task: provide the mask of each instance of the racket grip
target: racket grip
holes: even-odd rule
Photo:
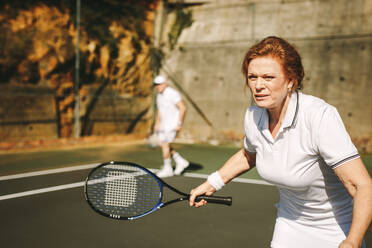
[[[232,205],[232,197],[214,196],[210,196],[202,195],[197,197],[196,197],[195,201],[197,202],[203,199],[207,201],[209,203],[222,204],[230,206]]]

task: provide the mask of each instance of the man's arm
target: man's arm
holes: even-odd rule
[[[184,120],[186,112],[186,105],[182,102],[184,101],[179,101],[176,105],[180,112],[180,115],[177,127],[176,126],[176,131],[182,130],[181,129],[183,125]]]
[[[160,117],[158,112],[157,111],[155,121],[154,130],[156,133],[159,129],[160,125]]]

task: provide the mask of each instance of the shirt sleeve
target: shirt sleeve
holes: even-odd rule
[[[248,108],[245,115],[244,124],[245,137],[244,138],[244,147],[247,152],[252,153],[256,153],[256,149],[252,142],[254,139],[253,125],[255,125],[255,123],[253,119],[253,115],[254,109],[252,108]]]
[[[316,139],[317,139],[317,145],[318,151],[322,158],[323,158],[327,165],[334,169],[348,161],[359,157],[359,154],[348,133],[336,108],[329,105],[319,112],[319,116],[318,131]]]
[[[172,103],[176,104],[181,101],[182,98],[181,97],[180,93],[177,91],[173,89],[172,88],[171,99]]]

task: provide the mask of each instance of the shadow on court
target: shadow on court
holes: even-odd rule
[[[191,161],[188,167],[187,167],[183,173],[190,172],[195,172],[203,169],[203,166],[200,164],[192,162]]]

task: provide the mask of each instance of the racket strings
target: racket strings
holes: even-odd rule
[[[87,195],[91,203],[99,210],[107,214],[125,217],[131,217],[141,215],[153,209],[157,204],[161,195],[160,187],[155,178],[140,168],[127,165],[106,165],[98,169],[91,175],[87,184]]]
[[[105,205],[123,207],[128,207],[134,203],[136,199],[137,193],[137,180],[133,177],[129,177],[124,180],[115,180],[107,182],[105,192]],[[118,176],[124,176],[125,173],[118,171],[109,171],[108,174],[109,177]]]

